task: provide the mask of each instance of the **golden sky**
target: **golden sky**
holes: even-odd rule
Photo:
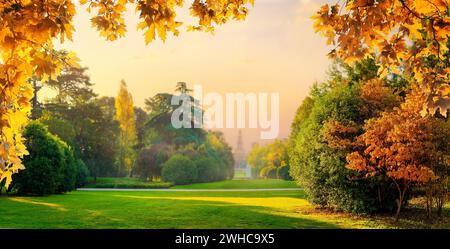
[[[325,39],[314,33],[310,18],[325,1],[305,0],[256,0],[246,20],[242,22],[233,21],[216,29],[215,35],[197,32],[188,32],[182,27],[179,37],[168,36],[165,44],[158,40],[146,45],[142,31],[135,30],[138,20],[133,8],[128,9],[126,20],[128,31],[125,38],[112,42],[104,40],[90,24],[90,14],[85,11],[85,7],[78,6],[75,21],[76,31],[72,41],[61,45],[66,49],[75,51],[80,59],[82,66],[88,67],[90,76],[95,85],[94,89],[100,95],[113,96],[117,95],[121,78],[125,79],[132,94],[136,105],[143,107],[144,99],[152,96],[159,92],[172,92],[177,81],[184,81],[191,85],[201,84],[205,90],[222,93],[231,92],[280,92],[280,139],[288,136],[291,122],[296,109],[306,95],[313,82],[323,80],[330,62],[326,56],[329,51],[325,44]],[[246,129],[243,133],[246,148],[254,142],[259,142],[259,131]],[[223,130],[230,144],[235,146],[237,130]],[[179,19],[185,22],[188,11],[184,9]]]

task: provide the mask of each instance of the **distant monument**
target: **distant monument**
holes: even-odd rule
[[[235,166],[236,169],[245,169],[247,165],[246,162],[246,157],[244,147],[243,145],[242,132],[240,129],[238,132],[238,137],[237,144],[236,148],[234,152]]]

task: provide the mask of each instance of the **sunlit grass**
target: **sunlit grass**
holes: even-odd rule
[[[0,228],[375,228],[408,227],[435,227],[416,221],[403,221],[398,224],[393,224],[391,216],[381,217],[363,217],[340,213],[328,212],[324,210],[317,210],[305,200],[303,191],[229,192],[91,192],[77,191],[63,195],[57,195],[46,197],[0,197],[0,211],[2,215],[0,221]],[[448,207],[445,212],[448,216]]]
[[[30,198],[18,197],[13,197],[8,199],[9,200],[16,202],[25,203],[34,205],[38,205],[48,207],[55,208],[61,211],[67,211],[67,209],[63,208],[61,205],[52,203],[49,203],[41,201],[37,201]]]
[[[177,189],[259,189],[264,188],[268,189],[273,188],[300,188],[294,181],[288,181],[276,179],[250,179],[246,180],[242,179],[240,180],[231,180],[215,182],[207,183],[198,183],[186,185],[180,185],[171,187]]]

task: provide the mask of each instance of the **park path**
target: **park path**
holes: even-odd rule
[[[81,191],[120,191],[143,192],[241,192],[264,191],[295,191],[304,190],[301,188],[274,188],[252,189],[133,189],[111,188],[79,188],[76,190]]]

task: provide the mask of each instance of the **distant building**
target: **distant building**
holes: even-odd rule
[[[247,165],[246,160],[246,156],[243,144],[242,133],[242,132],[240,129],[238,132],[238,137],[237,144],[236,148],[234,152],[235,166],[235,168],[240,169],[245,169]]]

